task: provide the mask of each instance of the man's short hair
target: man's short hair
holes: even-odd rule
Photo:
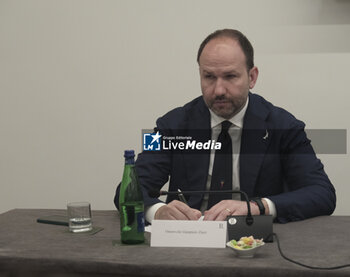
[[[197,61],[199,65],[199,60],[201,55],[204,48],[207,44],[210,41],[217,38],[224,37],[230,38],[233,39],[238,42],[245,56],[247,69],[248,71],[252,68],[254,67],[254,50],[250,42],[246,37],[246,36],[239,31],[234,29],[221,29],[223,30],[218,30],[214,32],[207,36],[201,44],[199,48],[197,56]]]

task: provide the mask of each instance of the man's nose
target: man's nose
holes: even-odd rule
[[[219,77],[216,81],[215,85],[214,92],[216,96],[221,96],[225,94],[226,92],[226,90],[223,80],[220,78]]]

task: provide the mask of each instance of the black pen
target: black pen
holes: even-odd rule
[[[178,195],[178,196],[180,200],[181,201],[187,205],[188,205],[188,204],[183,194],[182,195],[182,191],[179,189],[178,188],[178,192],[180,192]]]

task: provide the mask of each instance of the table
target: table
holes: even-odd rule
[[[254,259],[243,259],[237,258],[231,249],[185,248],[155,248],[149,246],[149,242],[141,245],[122,245],[116,241],[120,240],[119,219],[118,211],[93,211],[93,224],[105,229],[93,235],[83,234],[74,234],[67,232],[69,227],[37,223],[36,218],[43,216],[56,214],[65,216],[66,210],[24,209],[14,209],[0,215],[0,276],[99,276],[208,276],[307,276],[350,276],[350,267],[331,271],[325,270],[310,270],[291,263],[283,259],[278,251],[276,242],[266,244]],[[333,266],[350,263],[350,216],[325,216],[286,224],[274,224],[274,230],[279,236],[282,249],[287,256],[307,264],[315,266]]]

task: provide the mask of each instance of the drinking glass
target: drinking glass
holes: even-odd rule
[[[92,230],[91,210],[91,206],[89,202],[75,202],[71,203],[67,203],[67,209],[69,224],[69,230],[74,233],[86,232]]]

